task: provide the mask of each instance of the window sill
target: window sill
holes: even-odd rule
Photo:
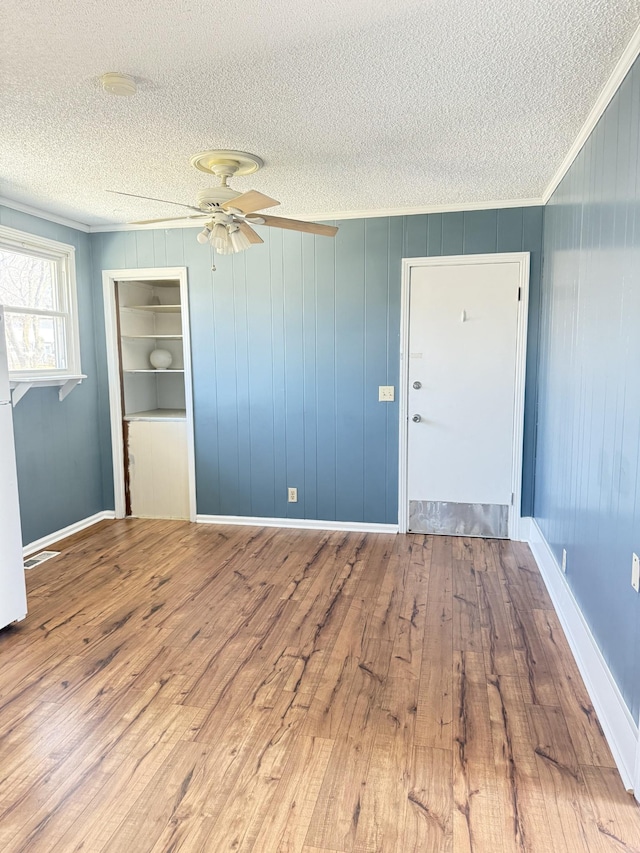
[[[32,387],[59,387],[59,400],[63,401],[80,382],[88,376],[81,374],[66,374],[64,375],[47,376],[41,375],[28,375],[17,377],[10,377],[10,386],[12,393],[12,405],[15,407],[18,403]]]

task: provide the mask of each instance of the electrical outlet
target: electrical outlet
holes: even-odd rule
[[[394,402],[394,393],[395,389],[394,386],[379,386],[379,402]]]
[[[635,553],[633,553],[632,562],[632,578],[631,582],[632,586],[636,592],[640,592],[640,557]]]
[[[561,568],[563,573],[566,573],[567,569],[567,553],[566,549],[563,549],[562,554],[562,561]]]
[[[297,488],[295,487],[289,487],[288,490],[288,502],[297,502],[298,500]]]

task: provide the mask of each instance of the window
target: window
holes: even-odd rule
[[[80,374],[79,341],[76,306],[74,247],[0,226],[0,305],[4,306],[6,339],[10,376],[14,378],[27,377],[41,379]]]

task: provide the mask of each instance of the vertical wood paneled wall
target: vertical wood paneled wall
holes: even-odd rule
[[[640,710],[640,598],[631,587],[632,552],[640,553],[640,168],[640,66],[637,61],[551,200],[544,213],[544,264],[540,356],[539,411],[535,514],[560,563],[563,547],[567,549],[567,579],[636,721]]]
[[[92,234],[95,292],[99,292],[102,269],[187,265],[191,310],[195,411],[198,513],[397,523],[398,404],[378,403],[378,385],[398,385],[401,258],[406,257],[520,251],[532,252],[523,510],[528,515],[532,508],[538,313],[542,234],[542,208],[511,209],[341,221],[336,240],[262,228],[265,244],[235,256],[216,256],[217,272],[212,272],[211,250],[197,243],[194,228]],[[106,376],[102,370],[101,402],[104,458],[105,507],[112,505]],[[287,504],[287,486],[298,488],[299,503]],[[99,354],[104,361],[104,336],[100,329]]]
[[[97,364],[95,344],[95,322],[96,298],[100,300],[98,321],[103,327],[101,300],[92,270],[90,238],[86,233],[0,206],[0,224],[75,246],[82,371],[89,377],[62,402],[58,401],[58,388],[32,388],[14,409],[14,420],[23,541],[29,543],[105,509],[103,492],[100,429],[101,425],[98,404],[98,382],[105,369],[105,362]]]

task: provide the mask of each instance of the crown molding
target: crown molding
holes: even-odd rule
[[[640,27],[638,27],[627,46],[623,52],[585,121],[575,140],[558,169],[544,191],[542,198],[542,204],[546,205],[578,155],[617,91],[640,53]]]
[[[41,210],[31,206],[0,196],[0,205],[23,213],[77,230],[87,233],[91,230],[87,224],[79,222],[51,212]]]
[[[369,209],[298,215],[294,217],[303,221],[325,221],[406,216],[425,214],[443,213],[539,206],[543,204],[541,197],[520,199],[497,200],[441,205],[431,205],[415,207],[378,209],[373,210]],[[187,218],[164,223],[139,225],[127,224],[99,225],[89,226],[90,233],[94,233],[181,228],[202,228],[202,220],[195,222]]]
[[[390,217],[445,213],[538,206],[544,205],[542,198],[526,198],[522,199],[506,199],[475,202],[418,206],[403,208],[366,209],[331,212],[320,212],[313,214],[298,215],[296,218],[306,221],[323,221]],[[0,196],[0,205],[87,233],[107,233],[123,231],[156,230],[191,228],[201,228],[202,221],[195,221],[185,218],[163,223],[138,225],[125,223],[119,223],[96,225],[89,225]]]

